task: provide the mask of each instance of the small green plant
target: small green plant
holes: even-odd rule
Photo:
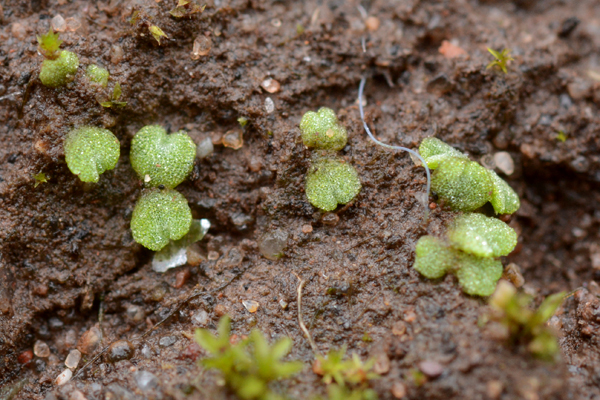
[[[497,214],[511,214],[517,211],[520,206],[520,202],[517,194],[507,183],[494,172],[483,167],[475,161],[470,161],[465,155],[437,138],[425,138],[418,149],[430,169],[435,170],[432,176],[432,188],[445,203],[455,210],[466,211],[473,211],[490,201]]]
[[[305,146],[321,150],[338,151],[344,148],[347,142],[347,131],[339,122],[335,113],[331,108],[321,107],[318,112],[309,111],[304,114],[300,123],[300,129],[302,133],[302,140]]]
[[[67,135],[64,142],[64,149],[67,165],[71,172],[79,177],[82,182],[98,182],[99,176],[106,171],[114,169],[118,161],[120,153],[120,145],[118,139],[108,130],[101,128],[89,126],[83,126],[70,131]]]
[[[345,346],[338,350],[333,349],[325,356],[317,355],[313,365],[313,372],[323,377],[322,379],[325,384],[330,385],[328,388],[329,400],[338,399],[341,394],[345,394],[354,399],[360,400],[377,399],[376,393],[367,387],[368,381],[379,378],[379,375],[372,370],[375,364],[375,359],[370,359],[363,363],[355,352],[350,359],[345,359],[346,351]]]
[[[143,127],[138,131],[132,140],[130,158],[133,168],[148,187],[156,187],[163,185],[168,188],[174,188],[186,179],[192,170],[196,154],[196,146],[190,137],[182,131],[168,135],[165,129],[157,125]]]
[[[156,25],[152,25],[148,28],[150,33],[158,43],[160,46],[160,41],[162,37],[168,38],[168,37],[161,28]]]
[[[134,240],[150,250],[157,251],[161,250],[168,244],[170,240],[178,240],[184,237],[190,229],[192,221],[192,215],[187,201],[184,196],[174,190],[168,189],[151,189],[144,192],[136,204],[132,214],[131,228]]]
[[[197,330],[195,336],[197,343],[211,355],[199,362],[205,367],[218,370],[222,373],[226,386],[240,398],[244,400],[277,400],[283,398],[271,390],[269,383],[291,377],[302,370],[303,366],[302,362],[284,362],[280,360],[290,351],[292,341],[288,338],[282,338],[271,346],[267,342],[262,333],[256,330],[251,333],[249,337],[236,343],[232,343],[230,336],[230,318],[226,316],[219,321],[218,328],[218,336],[215,336],[205,329]]]
[[[446,240],[431,236],[422,236],[416,244],[416,257],[414,268],[428,279],[435,279],[443,277],[447,273],[452,273],[456,275],[463,290],[468,294],[482,296],[489,296],[494,292],[496,285],[502,274],[503,269],[502,264],[496,257],[508,255],[514,248],[517,242],[517,235],[515,231],[503,222],[497,219],[474,213],[468,213],[457,217],[448,231]]]
[[[194,14],[203,12],[206,6],[207,5],[201,5],[195,1],[189,0],[178,0],[178,4],[175,8],[171,9],[169,13],[176,18],[180,18],[193,15]]]
[[[74,80],[79,64],[78,56],[73,53],[65,50],[60,50],[60,46],[62,42],[59,38],[59,34],[53,32],[51,27],[47,34],[37,37],[40,52],[44,57],[39,76],[43,85],[50,87],[57,87],[62,86]]]
[[[500,52],[494,50],[490,48],[487,48],[488,52],[496,59],[487,65],[486,69],[491,69],[489,68],[497,67],[501,69],[505,75],[507,72],[507,65],[508,61],[514,61],[514,59],[509,55],[510,51],[509,49],[504,49]]]
[[[556,139],[562,143],[563,143],[568,139],[568,135],[562,130],[558,131],[558,132],[556,136]]]
[[[128,102],[119,101],[120,98],[122,94],[122,90],[119,82],[116,82],[114,86],[112,94],[110,100],[102,102],[100,102],[100,106],[107,108],[121,108],[126,106]]]
[[[307,174],[305,189],[307,197],[312,205],[324,211],[332,211],[336,209],[339,204],[346,204],[353,200],[361,190],[361,183],[357,172],[354,167],[338,159],[328,158],[322,158],[312,164]]]
[[[555,332],[546,323],[554,314],[565,298],[565,293],[563,292],[548,296],[535,311],[530,306],[533,297],[523,293],[518,293],[515,287],[507,281],[501,281],[489,302],[491,312],[488,319],[505,329],[505,337],[513,344],[526,345],[529,352],[542,359],[554,360],[559,350]]]
[[[37,188],[40,184],[49,182],[47,181],[48,178],[44,172],[41,172],[35,175],[34,176],[35,182],[34,184],[34,188]]]
[[[86,75],[89,80],[93,83],[106,88],[108,84],[109,74],[108,70],[97,65],[93,64],[87,67],[86,71]]]

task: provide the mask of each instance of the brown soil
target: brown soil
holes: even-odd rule
[[[436,1],[432,0],[315,1],[209,0],[204,14],[178,20],[168,14],[175,0],[114,0],[97,2],[56,0],[0,1],[0,315],[0,386],[9,389],[26,380],[16,399],[72,399],[77,388],[87,399],[122,398],[231,398],[211,373],[202,375],[189,334],[195,327],[192,316],[202,310],[209,312],[207,327],[214,328],[221,314],[230,314],[237,336],[258,328],[273,340],[285,334],[295,341],[289,358],[303,360],[307,367],[298,377],[278,384],[278,390],[294,399],[309,399],[327,390],[310,368],[313,354],[297,323],[296,274],[307,282],[303,291],[303,315],[320,352],[346,345],[351,352],[390,360],[390,370],[372,384],[381,399],[391,399],[393,384],[404,383],[409,399],[600,399],[600,291],[598,287],[600,256],[600,119],[597,105],[600,100],[600,4],[595,0]],[[524,349],[495,342],[478,323],[485,310],[485,300],[464,295],[451,275],[439,281],[424,280],[411,268],[417,238],[440,230],[452,214],[437,207],[423,226],[423,209],[414,195],[423,190],[424,174],[405,154],[394,154],[371,143],[362,129],[356,103],[358,81],[368,76],[366,118],[381,141],[415,147],[424,137],[436,136],[477,159],[504,149],[515,159],[516,171],[508,180],[522,198],[522,207],[510,224],[521,234],[517,250],[504,261],[518,264],[536,301],[561,290],[576,291],[563,305],[554,324],[560,328],[561,360],[554,364],[533,359]],[[179,187],[197,218],[208,218],[213,226],[201,245],[203,253],[218,252],[220,258],[160,274],[150,270],[151,253],[134,242],[128,225],[141,184],[128,162],[129,142],[138,129],[153,122],[175,131],[185,128],[196,142],[212,137],[216,151],[197,164],[190,180]],[[334,108],[349,131],[349,144],[341,154],[358,169],[364,188],[352,206],[338,213],[338,224],[325,224],[302,192],[310,155],[299,140],[298,124],[303,112],[322,106]],[[122,142],[121,162],[94,185],[84,185],[65,167],[62,138],[72,127],[87,124],[108,127]],[[96,325],[102,329],[104,346],[118,339],[138,337],[193,293],[199,294],[137,345],[133,359],[111,363],[104,356],[61,389],[53,385],[67,355],[84,332]],[[81,22],[79,30],[62,34],[63,47],[80,55],[80,70],[73,85],[55,90],[40,84],[36,34],[45,33],[56,14]],[[126,108],[114,110],[100,107],[97,100],[108,96],[87,84],[83,69],[93,62],[107,67],[122,87]],[[284,259],[270,262],[259,254],[257,243],[262,234],[280,228],[290,235]],[[424,359],[442,364],[444,373],[418,386],[410,375]],[[237,151],[220,145],[222,134],[239,127],[238,117],[248,117],[243,147]],[[513,49],[507,75],[485,66],[492,60],[485,47]],[[142,393],[134,380],[135,370],[150,371],[160,379],[159,387]],[[192,43],[199,34],[211,39],[210,55],[191,60]],[[53,356],[24,363],[36,339],[48,343]],[[437,50],[444,40],[454,40],[467,54],[450,60]],[[267,76],[281,82],[281,91],[270,95],[259,86]],[[161,27],[167,35],[159,44],[147,33],[150,23]],[[192,275],[182,287],[174,288],[176,273],[187,268]],[[241,300],[259,301],[259,311],[250,315]],[[46,173],[49,181],[34,188],[34,174]],[[176,343],[163,347],[159,340],[174,335]],[[265,112],[265,99],[273,99],[275,112]],[[134,9],[142,16],[136,24],[128,23]],[[561,130],[568,136],[564,143],[555,138]],[[200,388],[186,395],[191,381]],[[312,233],[302,233],[303,225],[313,225]],[[362,10],[371,18],[367,30]],[[392,327],[406,326],[404,335]],[[230,286],[216,290],[235,276]]]

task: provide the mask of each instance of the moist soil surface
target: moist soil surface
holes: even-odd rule
[[[214,331],[221,315],[232,318],[232,333],[241,337],[259,328],[271,342],[285,335],[294,341],[288,359],[304,361],[304,372],[275,384],[273,390],[294,400],[326,396],[326,386],[311,367],[315,355],[298,322],[298,286],[302,280],[302,317],[320,353],[344,346],[364,360],[375,357],[381,377],[369,383],[381,399],[600,399],[600,210],[600,57],[600,4],[596,0],[434,1],[427,0],[317,1],[208,0],[205,11],[177,19],[169,14],[175,0],[112,0],[93,2],[74,0],[8,0],[0,2],[0,394],[1,399],[117,399],[154,398],[233,399],[215,372],[203,371],[197,361],[206,356],[190,336],[199,327]],[[550,322],[558,332],[561,355],[555,363],[534,359],[524,346],[511,346],[497,340],[484,323],[487,300],[465,295],[452,275],[431,282],[412,269],[415,243],[424,234],[440,234],[454,215],[431,196],[427,220],[418,195],[424,191],[425,173],[406,153],[393,152],[371,143],[362,127],[356,98],[360,78],[367,77],[365,117],[380,141],[415,148],[423,138],[434,135],[485,164],[499,151],[508,152],[516,167],[510,176],[502,175],[519,194],[522,205],[509,224],[520,234],[516,250],[502,261],[518,265],[526,282],[521,289],[541,303],[544,297],[563,290],[571,294]],[[177,188],[188,200],[194,216],[211,221],[210,233],[195,246],[196,261],[163,274],[151,270],[152,253],[134,242],[128,225],[143,184],[129,165],[129,146],[134,133],[147,124],[160,124],[172,133],[184,129],[197,144],[209,137],[215,152],[197,161],[190,178]],[[300,140],[298,125],[303,113],[324,106],[334,109],[349,133],[349,142],[339,155],[358,169],[363,189],[352,204],[325,215],[310,205],[304,194],[304,180],[312,155]],[[102,175],[98,184],[84,184],[69,171],[64,160],[63,139],[70,129],[84,124],[109,128],[122,144],[118,167]],[[52,23],[61,30],[62,48],[77,53],[81,66],[72,84],[55,89],[44,87],[38,78],[42,60],[35,36],[47,32]],[[64,386],[55,385],[68,353],[91,337],[85,332],[100,333],[100,343],[85,353],[75,376]],[[105,354],[83,369],[103,347],[121,339],[129,340],[136,349],[130,358],[116,362]],[[261,240],[277,231],[287,237],[285,256],[271,261],[260,254]],[[110,70],[109,88],[94,87],[84,76],[89,64],[98,64]],[[486,67],[493,59],[486,49],[511,49],[507,72]],[[101,107],[119,82],[126,107]],[[38,340],[49,345],[50,354],[40,358],[31,351]],[[148,29],[154,25],[165,31],[159,45]],[[249,313],[242,301],[258,301],[258,310]],[[243,146],[234,150],[230,138],[242,135]],[[155,378],[141,382],[139,371],[149,371]],[[281,88],[262,83],[271,77]],[[44,172],[47,183],[34,179]]]

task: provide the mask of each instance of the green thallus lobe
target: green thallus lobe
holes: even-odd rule
[[[189,136],[182,131],[168,135],[163,127],[156,125],[144,127],[137,132],[132,141],[130,158],[132,166],[147,187],[156,187],[163,185],[168,188],[173,188],[185,180],[193,168],[194,160],[196,156],[196,146]]]
[[[324,158],[314,162],[310,168],[307,175],[305,188],[307,197],[312,205],[324,211],[333,211],[340,204],[346,204],[355,198],[361,189],[361,183],[355,168],[339,159]]]
[[[86,75],[90,81],[103,87],[107,87],[109,77],[109,73],[107,69],[100,67],[94,64],[88,66],[86,71]]]
[[[337,151],[343,149],[347,142],[347,131],[339,122],[335,113],[331,108],[321,107],[318,112],[309,111],[304,114],[300,123],[300,129],[302,133],[302,139],[304,144],[308,147],[323,150]]]
[[[64,148],[67,165],[73,174],[77,175],[82,182],[98,182],[100,174],[108,170],[114,169],[118,161],[120,153],[120,148],[119,141],[112,132],[102,128],[88,126],[84,126],[73,130],[67,134],[64,144]]]

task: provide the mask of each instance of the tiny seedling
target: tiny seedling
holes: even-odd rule
[[[160,41],[162,37],[168,38],[168,37],[161,28],[155,25],[152,25],[148,28],[150,33],[158,43],[160,46]]]
[[[192,215],[187,200],[181,194],[174,190],[168,189],[151,189],[144,192],[134,207],[132,218],[131,227],[133,237],[136,242],[153,251],[158,251],[164,248],[168,244],[170,240],[178,240],[184,237],[190,229],[192,221]]]
[[[119,101],[120,98],[122,94],[122,90],[119,82],[116,82],[114,86],[112,95],[110,100],[104,102],[100,102],[100,106],[107,108],[121,108],[126,106],[128,102]]]
[[[168,188],[174,188],[186,179],[192,170],[196,154],[196,146],[190,137],[182,131],[168,135],[165,129],[157,125],[143,127],[138,131],[132,140],[130,158],[132,166],[147,187],[156,187],[163,185]]]
[[[361,189],[361,183],[357,172],[354,167],[338,159],[322,158],[313,163],[307,174],[305,189],[307,197],[312,205],[324,211],[332,211],[336,209],[339,204],[347,204],[357,196]]]
[[[344,148],[347,142],[347,131],[339,122],[335,113],[331,108],[321,107],[318,112],[309,111],[304,114],[300,123],[300,129],[302,133],[302,140],[305,146],[321,150],[338,151]]]
[[[78,56],[73,53],[65,50],[60,50],[60,46],[62,42],[59,38],[59,34],[53,32],[51,28],[47,33],[37,37],[40,52],[44,57],[39,76],[43,85],[50,87],[57,87],[62,86],[74,80],[79,64]]]
[[[561,130],[557,132],[556,138],[557,140],[563,143],[568,139],[568,135],[562,130]]]
[[[202,6],[195,1],[191,0],[178,0],[177,6],[169,11],[172,16],[176,18],[180,18],[193,15],[194,14],[203,12],[206,6],[207,5],[202,5]]]
[[[87,67],[86,71],[86,75],[90,82],[99,86],[106,88],[108,84],[109,75],[110,75],[107,69],[97,66],[99,65],[92,64]]]
[[[89,126],[83,126],[70,131],[67,135],[64,142],[64,149],[67,165],[71,172],[79,177],[82,182],[98,182],[99,176],[106,171],[114,169],[118,161],[120,153],[120,145],[118,140],[113,133],[108,130],[101,128]]]
[[[456,218],[447,234],[449,239],[445,240],[430,236],[422,236],[416,244],[416,257],[414,268],[425,277],[429,279],[435,279],[443,277],[447,273],[452,273],[456,275],[463,290],[468,294],[482,296],[488,296],[492,294],[502,274],[503,269],[502,264],[497,258],[508,254],[515,248],[517,241],[516,232],[502,221],[479,214],[467,213]]]
[[[48,181],[47,178],[48,178],[44,172],[37,173],[39,174],[34,175],[35,182],[34,184],[34,188],[37,188],[40,184],[49,182]]]
[[[262,333],[256,330],[252,332],[248,338],[233,344],[230,337],[230,318],[226,316],[219,321],[217,337],[205,329],[197,330],[195,336],[197,343],[211,355],[199,362],[205,367],[218,370],[222,373],[226,386],[240,398],[244,400],[275,400],[283,398],[271,390],[269,383],[282,379],[289,378],[302,370],[303,366],[302,362],[284,362],[280,360],[289,352],[292,345],[291,339],[285,337],[270,346],[267,342]]]
[[[547,321],[552,317],[565,298],[565,293],[563,292],[548,296],[535,311],[530,306],[533,297],[523,293],[518,293],[515,287],[507,281],[501,281],[498,286],[489,303],[491,309],[490,320],[498,324],[506,330],[506,337],[511,343],[526,345],[529,352],[542,359],[554,360],[559,350],[555,332],[547,325]]]
[[[501,69],[505,75],[507,72],[507,65],[508,61],[514,61],[514,59],[509,55],[510,51],[509,49],[504,49],[500,52],[494,50],[490,48],[487,48],[488,52],[496,59],[487,65],[486,69],[491,69],[489,68],[497,67]]]

